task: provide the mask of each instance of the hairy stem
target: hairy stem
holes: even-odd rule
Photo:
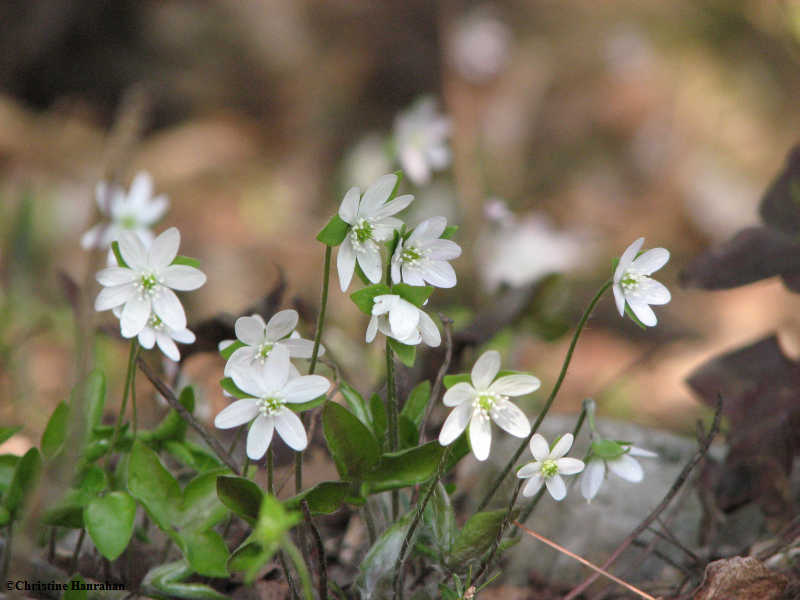
[[[106,467],[108,468],[111,455],[118,440],[120,431],[126,410],[132,381],[135,376],[135,363],[138,352],[138,343],[135,337],[131,342],[128,360],[128,363],[124,386],[122,403],[113,433],[110,447],[106,459]]]
[[[319,568],[319,573],[318,592],[320,600],[327,600],[328,596],[327,590],[328,584],[326,558],[324,546],[320,533],[314,522],[306,499],[301,500],[301,506],[305,521],[312,533],[312,536],[315,543]]]
[[[608,280],[601,287],[591,301],[582,316],[574,333],[557,380],[543,408],[531,429],[530,433],[521,443],[498,477],[490,485],[487,493],[478,506],[477,510],[481,511],[486,507],[505,478],[521,455],[549,411],[557,395],[564,380],[580,335],[594,308],[605,293],[612,286],[613,280]]]
[[[313,600],[313,593],[310,575],[307,567],[298,549],[287,537],[282,544],[282,547],[294,565],[297,572],[300,578],[303,590],[303,595],[306,600]]]
[[[393,352],[387,336],[385,348],[386,356],[387,384],[387,394],[386,398],[388,421],[389,439],[390,451],[397,451],[399,443],[398,432],[398,409],[396,391],[394,360]],[[399,512],[399,491],[394,489],[391,493],[392,519],[397,520]]]

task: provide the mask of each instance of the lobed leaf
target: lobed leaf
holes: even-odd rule
[[[368,428],[357,418],[344,407],[334,402],[327,402],[322,412],[323,433],[337,469],[342,478],[359,480],[364,478],[378,463],[381,453],[379,444]]]

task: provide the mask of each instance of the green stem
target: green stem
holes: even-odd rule
[[[387,382],[387,394],[386,398],[388,422],[390,451],[395,452],[398,448],[399,443],[398,432],[398,410],[396,392],[395,372],[393,351],[387,337],[385,346],[386,358]],[[392,504],[392,519],[397,520],[399,512],[399,490],[393,490],[391,494]]]
[[[70,569],[72,573],[75,573],[77,570],[79,558],[81,550],[85,538],[86,532],[86,528],[81,528],[78,540],[75,546],[71,561],[71,565]]]
[[[370,509],[369,508],[369,501],[367,500],[363,506],[363,511],[364,519],[366,523],[368,531],[370,546],[374,544],[377,538],[377,532],[374,520]]]
[[[123,399],[119,414],[115,425],[109,450],[106,459],[106,466],[108,469],[110,458],[118,441],[120,431],[126,410],[132,381],[135,376],[136,357],[138,350],[138,346],[137,339],[134,337],[131,341],[128,364],[123,393]]]
[[[138,426],[138,416],[136,398],[136,356],[138,356],[139,348],[137,343],[136,353],[134,356],[132,364],[133,373],[130,380],[130,395],[132,408],[133,432],[134,439],[136,437]]]
[[[296,586],[294,579],[291,575],[288,565],[286,562],[283,551],[279,550],[277,553],[277,557],[280,564],[289,587],[292,600],[296,600],[299,599],[299,595],[297,591]]]
[[[481,577],[487,572],[503,538],[505,531],[511,519],[511,514],[524,482],[519,480],[512,495],[506,511],[506,513],[496,535],[496,537],[491,549],[473,580],[474,585],[479,584]]]
[[[566,355],[558,378],[543,408],[531,429],[530,433],[522,442],[501,473],[490,485],[487,493],[476,509],[480,511],[486,507],[505,478],[511,470],[538,429],[551,407],[557,395],[564,380],[578,340],[584,327],[595,307],[603,295],[613,284],[613,280],[607,280],[601,287],[593,298],[584,312],[577,326]]]
[[[308,569],[297,547],[287,538],[283,542],[282,547],[288,555],[294,565],[302,583],[303,595],[307,600],[313,600],[313,595],[311,579]]]
[[[6,581],[10,568],[12,547],[13,535],[13,521],[7,525],[7,534],[3,553],[2,572],[2,581]]]

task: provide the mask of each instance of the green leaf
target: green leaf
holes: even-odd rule
[[[51,458],[56,455],[61,448],[66,438],[69,413],[69,406],[65,403],[61,401],[52,413],[42,436],[41,443],[41,447],[42,453],[46,459]]]
[[[111,248],[115,257],[119,267],[130,268],[127,264],[122,256],[119,246],[118,241],[114,240],[111,244]]]
[[[316,237],[317,240],[328,246],[337,246],[342,243],[346,236],[350,225],[341,219],[337,213],[333,215],[324,228],[320,231]]]
[[[403,364],[408,367],[413,367],[415,359],[416,346],[403,344],[393,338],[389,337],[388,338],[389,345]]]
[[[342,394],[351,412],[367,427],[372,428],[373,426],[369,408],[361,395],[343,380],[340,384],[339,390]]]
[[[68,583],[68,589],[64,590],[62,596],[61,595],[62,600],[87,600],[87,590],[85,581],[80,574],[76,574]]]
[[[220,355],[227,361],[237,349],[241,348],[246,346],[246,344],[237,339],[220,351]]]
[[[245,581],[248,585],[251,584],[259,570],[270,560],[280,546],[276,543],[265,549],[258,543],[247,539],[230,556],[227,566],[229,571],[234,572],[246,572]]]
[[[108,487],[108,479],[105,470],[96,465],[90,465],[80,476],[76,487],[70,488],[56,505],[45,511],[43,518],[43,524],[71,528],[81,528],[85,527],[84,518],[84,507]]]
[[[285,405],[294,412],[298,413],[313,409],[324,404],[327,400],[327,395],[323,394],[309,401],[301,403],[289,403]]]
[[[199,475],[190,481],[183,490],[182,517],[179,525],[182,529],[205,530],[213,527],[225,519],[229,513],[228,509],[220,500],[217,493],[217,479],[223,473],[229,473],[228,469],[221,469],[215,472],[209,472]]]
[[[225,577],[229,575],[227,568],[229,553],[226,545],[220,534],[212,529],[203,531],[191,529],[180,532],[179,542],[182,551],[192,569],[200,575],[212,577]]]
[[[17,463],[9,487],[3,498],[3,505],[9,513],[12,519],[17,519],[26,503],[27,499],[37,485],[41,469],[42,460],[38,449],[30,448]]]
[[[372,429],[375,436],[382,448],[386,446],[386,433],[388,425],[385,404],[378,394],[373,394],[370,399],[370,412],[372,420]]]
[[[392,577],[401,549],[403,540],[408,532],[413,516],[413,511],[406,514],[385,531],[374,543],[361,563],[358,576],[355,583],[363,598],[385,598],[394,597],[391,589]]]
[[[381,452],[380,447],[374,436],[365,425],[344,407],[334,402],[327,402],[322,413],[323,432],[328,446],[340,476],[344,479],[362,479],[379,461]]]
[[[420,446],[409,449],[382,455],[376,468],[367,474],[364,479],[368,486],[370,493],[374,493],[401,488],[422,483],[432,478],[436,473],[444,449],[436,440]]]
[[[275,497],[268,494],[264,494],[252,536],[254,540],[266,548],[281,542],[287,532],[301,520],[300,513],[287,511],[281,503]]]
[[[398,295],[402,298],[420,308],[424,305],[425,301],[429,298],[432,293],[434,288],[431,286],[413,286],[403,283],[393,285],[390,293]]]
[[[469,373],[463,373],[461,374],[457,374],[447,375],[443,378],[443,382],[446,389],[448,389],[452,387],[458,383],[463,383],[461,382],[470,383],[471,381],[471,377]]]
[[[264,494],[257,484],[250,480],[242,477],[227,475],[217,476],[216,485],[217,495],[224,505],[252,524],[257,518]]]
[[[604,439],[593,441],[591,447],[591,453],[596,456],[603,459],[609,460],[617,458],[626,453],[626,450],[623,446],[615,441]]]
[[[431,386],[429,380],[424,380],[417,385],[410,393],[402,410],[401,415],[408,417],[415,426],[419,427],[421,423],[430,398]]]
[[[12,481],[15,469],[20,457],[10,454],[0,455],[0,497],[5,493]]]
[[[220,380],[220,384],[223,389],[224,390],[236,398],[250,398],[253,396],[239,389],[230,377],[226,377]]]
[[[112,561],[119,557],[128,545],[133,532],[136,509],[136,502],[129,494],[123,491],[115,491],[101,497],[97,497],[88,503],[84,510],[83,518],[88,533],[98,550],[106,558]]]
[[[87,416],[87,430],[91,433],[95,428],[101,424],[104,410],[106,391],[106,379],[104,373],[98,370],[93,370],[87,377],[83,384],[83,389],[85,401],[84,405]]]
[[[359,290],[351,294],[350,296],[353,301],[360,310],[367,315],[371,315],[375,297],[381,295],[391,294],[392,290],[387,285],[380,283],[376,284],[370,285]]]
[[[411,448],[417,446],[419,439],[419,435],[417,427],[414,424],[407,416],[400,414],[398,421],[398,427],[399,449],[401,450]]]
[[[189,466],[200,472],[204,472],[222,467],[223,465],[218,457],[204,448],[192,442],[184,441],[183,446],[188,449],[192,457],[192,462]]]
[[[196,268],[200,268],[201,263],[198,259],[181,255],[177,255],[171,264],[174,265],[181,265],[190,266]]]
[[[194,573],[186,562],[182,560],[152,568],[142,581],[142,590],[148,595],[159,597],[175,597],[190,600],[229,600],[227,596],[221,594],[207,585],[198,583],[181,583]]]
[[[11,516],[7,509],[0,505],[0,527],[7,525],[11,521]]]
[[[443,473],[448,473],[465,456],[470,453],[471,449],[468,440],[467,432],[465,431],[450,445],[451,449],[447,457]]]
[[[480,558],[494,543],[507,511],[503,509],[481,512],[472,515],[466,522],[453,543],[449,559],[449,564],[454,567],[462,566],[468,561]],[[512,511],[512,516],[519,511]]]
[[[23,428],[22,426],[13,426],[9,427],[0,427],[0,444],[4,443]]]
[[[306,499],[311,514],[329,514],[335,512],[344,504],[364,505],[365,499],[353,493],[353,483],[341,481],[329,481],[319,483],[305,491],[284,501],[284,505],[287,509],[300,510],[302,500]]]
[[[171,409],[158,425],[151,431],[140,432],[139,437],[144,441],[184,440],[187,424],[175,409]],[[191,386],[186,386],[181,391],[178,400],[190,413],[193,412],[195,403],[194,391]]]
[[[456,533],[455,514],[449,497],[442,482],[438,481],[423,514],[424,522],[431,533],[431,540],[440,555],[449,552],[454,540]]]
[[[459,226],[455,225],[451,225],[446,227],[444,231],[440,237],[442,239],[451,239],[459,229]]]
[[[180,517],[179,510],[182,500],[182,494],[177,481],[162,464],[156,453],[138,440],[131,450],[128,467],[128,490],[132,496],[142,503],[156,524],[164,531],[168,533],[173,531],[172,526]]]

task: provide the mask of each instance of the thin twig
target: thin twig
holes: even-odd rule
[[[451,363],[453,351],[452,336],[452,330],[453,320],[439,312],[439,318],[443,325],[445,333],[445,357],[433,385],[428,403],[425,409],[424,416],[422,420],[419,433],[418,444],[420,445],[425,442],[425,433],[427,428],[427,424],[434,406],[437,404],[444,378],[448,371]]]
[[[72,555],[70,570],[73,573],[77,572],[78,563],[81,550],[85,538],[86,532],[86,528],[81,528],[79,536]]]
[[[277,552],[277,557],[283,571],[285,577],[289,586],[291,595],[293,600],[299,599],[299,595],[297,590],[295,581],[291,575],[290,571],[282,550]]]
[[[689,474],[706,455],[713,439],[719,430],[722,407],[722,398],[720,397],[717,403],[714,419],[708,434],[701,442],[696,452],[682,470],[665,496],[659,504],[623,541],[602,566],[603,569],[608,569],[632,542],[666,509],[688,478]],[[597,579],[597,575],[592,575],[572,590],[563,600],[573,600]]]
[[[578,555],[557,544],[526,527],[515,520],[514,524],[521,529],[533,537],[590,568],[602,575],[635,593],[646,600],[657,600],[656,598],[644,592],[611,574]]]
[[[325,550],[320,533],[314,522],[306,499],[301,500],[301,506],[305,521],[311,532],[316,546],[319,569],[319,574],[318,589],[320,600],[327,600],[328,596],[327,591],[328,586],[327,579],[327,571]]]
[[[142,357],[137,358],[138,366],[160,394],[165,398],[170,405],[181,417],[184,421],[197,431],[206,443],[222,461],[227,466],[236,474],[240,476],[240,472],[235,463],[225,450],[219,441],[207,432],[203,426],[180,402],[172,390],[162,381],[157,377],[152,369]]]
[[[481,565],[477,573],[472,580],[475,585],[480,584],[480,579],[487,571],[499,547],[507,527],[510,522],[513,509],[522,487],[523,480],[519,479],[508,505],[506,513],[497,534],[491,549],[486,558]]]

